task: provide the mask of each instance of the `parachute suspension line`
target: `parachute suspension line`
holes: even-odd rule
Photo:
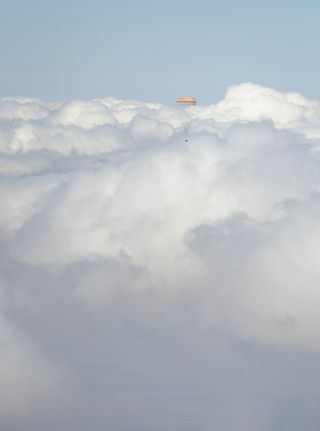
[[[184,128],[185,138],[185,142],[188,142],[189,128],[189,127],[187,124]]]

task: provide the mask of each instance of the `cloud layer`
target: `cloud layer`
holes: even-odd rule
[[[294,93],[285,94],[249,83],[229,88],[225,98],[216,105],[193,107],[181,112],[174,107],[110,98],[66,103],[48,103],[35,99],[0,98],[0,252],[1,256],[0,307],[0,420],[3,431],[105,430],[144,431],[210,429],[261,431],[314,431],[319,429],[320,306],[320,103]],[[185,143],[184,126],[189,123],[189,141]]]

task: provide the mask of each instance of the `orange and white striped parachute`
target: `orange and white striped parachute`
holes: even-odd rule
[[[179,97],[176,102],[177,105],[185,105],[189,106],[192,105],[196,105],[197,102],[196,101],[195,97],[189,96],[181,96],[183,97]]]
[[[186,108],[190,106],[196,105],[197,102],[196,101],[195,97],[191,96],[180,96],[176,101],[177,106],[181,107],[182,108]],[[185,135],[185,142],[188,142],[189,132],[189,122],[190,121],[186,120],[184,121],[183,122],[183,127]]]

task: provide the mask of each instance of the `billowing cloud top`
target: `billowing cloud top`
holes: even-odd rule
[[[320,161],[320,104],[295,93],[285,94],[249,83],[229,88],[224,100],[213,106],[194,106],[183,110],[158,104],[109,98],[65,103],[48,103],[35,99],[0,98],[0,237],[1,241],[0,316],[0,428],[9,431],[72,430],[209,430],[314,430],[320,428],[318,379],[320,352],[320,263]],[[184,128],[189,125],[189,140],[185,143]]]

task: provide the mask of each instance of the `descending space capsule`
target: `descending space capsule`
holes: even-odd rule
[[[184,111],[190,106],[196,105],[196,101],[195,97],[191,96],[180,96],[176,101],[176,105]],[[185,120],[185,112],[183,112],[184,116],[183,117],[183,126],[185,134],[185,142],[188,142],[189,132],[189,127],[190,123],[189,120]]]

